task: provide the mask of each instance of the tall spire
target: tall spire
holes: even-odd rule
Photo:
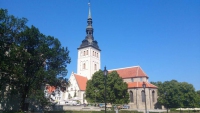
[[[91,11],[90,2],[89,0],[88,5],[89,9],[87,21],[86,33],[86,37],[85,38],[82,42],[82,43],[78,49],[84,48],[90,46],[91,46],[99,50],[100,50],[98,44],[99,43],[95,40],[94,39],[93,34],[94,30],[92,26],[92,22]]]
[[[86,39],[90,39],[90,42],[94,40],[93,36],[93,32],[92,21],[91,12],[90,5],[91,5],[89,0],[88,7],[89,5],[89,10],[87,22],[88,24],[86,28],[86,36],[87,34]]]
[[[88,4],[89,8],[88,18],[92,18],[91,15],[90,2],[90,0]]]

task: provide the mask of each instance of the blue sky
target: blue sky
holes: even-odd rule
[[[91,0],[91,7],[94,31],[94,37],[98,42],[101,52],[101,70],[106,65],[108,69],[113,69],[133,66],[140,65],[149,77],[149,81],[168,81],[174,79],[180,82],[187,82],[193,84],[196,90],[200,90],[200,13],[200,0]],[[28,19],[28,25],[34,25],[44,34],[53,36],[59,39],[64,47],[68,47],[72,61],[67,68],[69,72],[67,76],[69,76],[72,71],[76,73],[77,63],[77,49],[86,35],[85,31],[87,23],[86,24],[88,13],[88,0],[11,0],[0,0],[0,8],[8,9],[8,12],[19,18],[24,17]]]

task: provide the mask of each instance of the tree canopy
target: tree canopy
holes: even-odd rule
[[[196,91],[199,96],[200,96],[200,90],[199,90],[197,91]]]
[[[184,107],[189,108],[200,107],[200,99],[192,84],[190,84],[186,82],[179,82],[175,80],[170,80],[172,81],[158,82],[150,82],[153,84],[157,86],[158,88],[158,103],[165,106],[167,108],[177,108]]]
[[[112,71],[114,72],[110,72],[107,76],[106,83],[106,95],[107,103],[116,104],[120,104],[129,103],[129,99],[128,88],[127,84],[126,84],[116,71]],[[93,103],[97,102],[100,103],[104,103],[104,97],[105,91],[104,87],[105,81],[105,76],[104,76],[102,71],[100,70],[96,72],[93,75],[91,80],[88,80],[86,90],[86,97],[87,101]]]
[[[47,36],[41,33],[40,33],[39,29],[34,26],[28,27],[26,24],[28,19],[24,18],[17,18],[12,15],[8,15],[8,11],[0,8],[0,76],[1,102],[6,103],[10,102],[12,107],[12,99],[6,98],[8,96],[19,96],[20,106],[23,111],[26,99],[32,99],[38,103],[43,104],[46,102],[44,98],[43,90],[40,88],[47,83],[51,85],[63,87],[68,84],[62,79],[58,79],[57,76],[67,71],[66,67],[71,61],[67,47],[62,47],[60,41],[52,36]],[[7,93],[5,96],[3,92]]]

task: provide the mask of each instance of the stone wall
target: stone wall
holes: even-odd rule
[[[123,81],[127,83],[134,82],[140,82],[144,81],[148,82],[148,79],[144,77],[140,77],[136,78],[124,78]]]
[[[133,102],[130,102],[129,104],[131,109],[145,109],[145,102],[142,102],[142,97],[141,93],[142,94],[141,92],[145,89],[142,88],[137,88],[133,89],[128,89],[128,92],[132,91],[133,93]],[[147,88],[145,90],[146,98],[146,103],[147,109],[156,109],[155,106],[155,105],[157,102],[157,89]],[[153,96],[152,94],[154,90],[154,102],[153,100]]]

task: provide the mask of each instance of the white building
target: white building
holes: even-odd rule
[[[71,84],[68,88],[68,98],[72,97],[75,95],[79,97],[81,103],[87,103],[85,99],[84,101],[84,96],[86,88],[86,83],[88,79],[91,79],[93,74],[100,69],[101,65],[100,59],[101,57],[101,51],[96,40],[94,40],[93,32],[94,32],[92,25],[92,18],[90,8],[90,3],[89,5],[89,12],[87,22],[86,32],[86,36],[85,38],[78,49],[78,53],[77,68],[77,73],[72,73],[69,79],[69,80]]]

